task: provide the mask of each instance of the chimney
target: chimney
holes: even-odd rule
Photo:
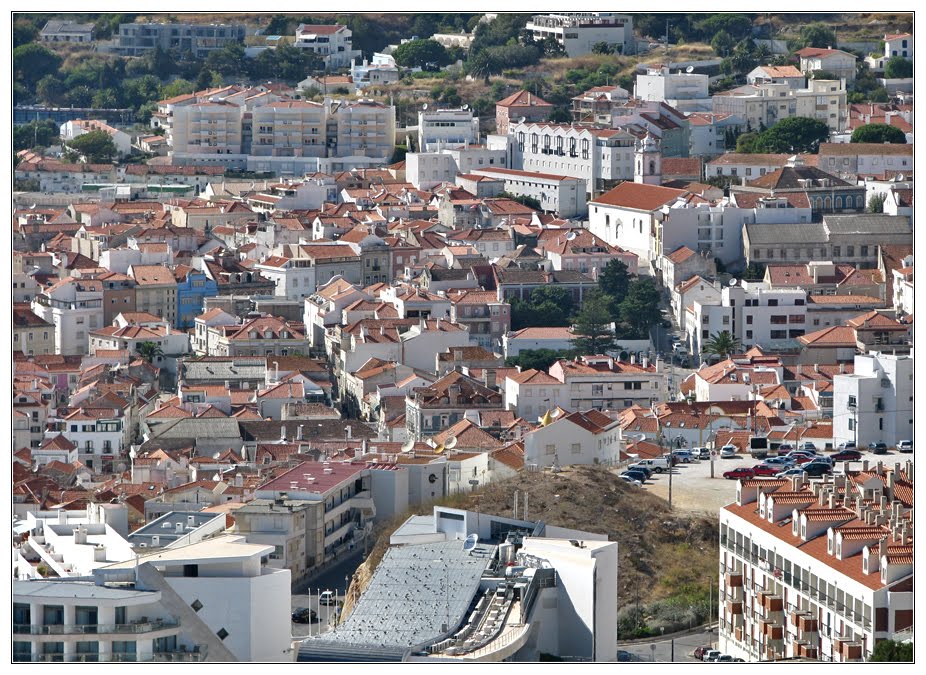
[[[816,373],[819,373],[819,365],[816,363],[815,362],[813,366],[815,374]]]
[[[844,374],[845,372],[845,364],[844,362],[840,362],[839,365],[839,372],[840,374]]]
[[[285,442],[286,438],[286,429],[285,425],[281,425],[280,436],[280,440]]]
[[[796,373],[799,378],[802,376],[802,365],[800,364],[798,364],[796,369]]]
[[[463,358],[463,348],[453,348],[453,356],[454,362],[462,362]]]
[[[828,508],[832,510],[833,509],[835,508],[836,504],[836,496],[834,493],[830,492],[828,496]]]
[[[352,429],[350,425],[346,425],[344,428],[347,441],[352,439]]]
[[[300,424],[297,428],[297,433],[296,440],[300,440],[299,441],[303,440],[303,430],[304,426]]]

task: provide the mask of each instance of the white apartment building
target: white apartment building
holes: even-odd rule
[[[709,77],[705,74],[690,73],[679,70],[674,74],[667,66],[661,65],[647,68],[645,73],[637,74],[634,89],[634,97],[648,101],[664,102],[682,112],[710,111],[712,104],[708,91]]]
[[[60,581],[44,580],[14,581],[13,594],[14,622],[13,661],[192,661],[290,661],[290,571],[274,570],[261,564],[262,559],[274,550],[271,546],[246,544],[241,537],[223,536],[187,546],[164,549],[93,570],[94,581]]]
[[[904,267],[899,269],[892,270],[893,282],[893,294],[894,308],[899,316],[913,316],[914,312],[914,275],[913,256],[911,255],[904,259]]]
[[[745,120],[735,115],[704,112],[688,113],[689,133],[689,157],[714,157],[724,152],[726,148],[728,131],[738,133],[744,129],[746,124]]]
[[[883,41],[884,45],[884,49],[883,54],[879,55],[872,54],[865,59],[871,69],[877,71],[883,70],[885,63],[893,57],[898,57],[913,60],[914,40],[913,35],[909,33],[902,33],[900,34],[886,34]]]
[[[511,126],[508,141],[511,168],[526,171],[563,175],[584,179],[588,193],[594,196],[618,181],[634,178],[634,155],[637,138],[625,130],[617,129],[605,129],[558,124],[518,123]]]
[[[671,291],[671,298],[670,302],[674,319],[682,331],[683,337],[687,343],[687,330],[686,311],[688,307],[693,307],[695,302],[700,302],[704,305],[711,305],[720,304],[722,287],[718,283],[697,275],[676,285]]]
[[[343,25],[318,25],[300,24],[296,29],[294,45],[299,48],[310,50],[322,59],[326,65],[326,69],[333,70],[348,68],[353,64],[355,58],[360,55],[360,50],[352,50],[352,31]]]
[[[208,100],[189,105],[173,107],[172,122],[167,135],[171,150],[171,156],[181,160],[187,156],[238,155],[243,154],[242,137],[242,123],[245,107],[220,100]]]
[[[862,447],[874,442],[884,442],[890,447],[900,440],[913,438],[914,405],[913,400],[913,356],[871,352],[855,356],[853,373],[835,375],[833,379],[833,438],[835,444],[852,440]]]
[[[405,160],[406,164],[405,170],[406,180],[419,190],[428,190],[442,183],[454,183],[458,174],[470,174],[480,169],[496,167],[504,168],[508,166],[508,154],[506,149],[477,145],[452,148],[446,148],[429,152],[408,153]]]
[[[102,120],[72,120],[60,125],[60,135],[66,141],[70,141],[92,131],[102,131],[110,136],[119,154],[124,155],[130,154],[132,150],[131,137],[124,132],[111,126]]]
[[[327,113],[323,104],[306,101],[284,101],[280,100],[255,108],[251,113],[251,132],[250,153],[244,147],[242,152],[256,156],[291,157],[327,157]]]
[[[705,178],[718,177],[733,177],[737,183],[744,177],[749,181],[777,170],[788,165],[789,160],[792,155],[784,154],[743,153],[727,152],[716,157],[705,164]]]
[[[638,405],[649,407],[653,402],[664,399],[665,394],[665,378],[662,361],[658,360],[652,366],[645,358],[639,365],[632,356],[629,362],[619,361],[609,355],[582,356],[575,360],[559,360],[550,367],[549,374],[569,386],[569,404],[562,406],[572,411],[593,409],[597,410],[626,408]]]
[[[447,109],[423,110],[418,112],[418,151],[427,152],[438,150],[444,147],[457,147],[469,144],[477,144],[479,139],[479,120],[469,108],[461,109]]]
[[[477,175],[484,176],[504,181],[504,191],[512,195],[531,197],[539,201],[544,212],[554,213],[565,219],[580,217],[587,214],[588,209],[586,201],[587,195],[586,183],[584,179],[563,175],[499,168],[497,169],[478,169],[473,172]]]
[[[863,662],[870,658],[877,642],[886,639],[903,640],[912,634],[914,617],[913,568],[913,462],[891,466],[863,464],[861,468],[807,483],[798,477],[788,480],[740,480],[736,501],[720,509],[719,590],[718,594],[719,650],[751,662],[796,658],[824,662]]]
[[[89,332],[103,326],[103,295],[102,282],[95,280],[81,280],[69,277],[45,289],[33,299],[31,304],[33,312],[47,322],[54,325],[55,354],[67,355],[88,354]]]
[[[818,168],[831,174],[855,181],[859,174],[872,175],[883,175],[888,172],[897,172],[909,174],[913,171],[913,144],[879,143],[821,143],[818,155]]]
[[[622,447],[621,422],[595,410],[584,412],[575,412],[564,414],[551,421],[544,421],[540,426],[523,437],[525,466],[535,465],[539,467],[577,465],[616,465],[620,460],[620,452]]]
[[[727,331],[740,341],[744,350],[755,345],[772,351],[777,347],[794,346],[797,339],[806,333],[807,292],[800,289],[772,289],[764,282],[739,281],[721,291],[720,304],[706,304],[697,299],[686,310],[685,326],[688,340],[689,354],[700,355],[705,343],[716,333]]]
[[[828,48],[806,47],[794,53],[800,57],[800,69],[804,74],[809,76],[813,73],[821,71],[834,75],[838,78],[842,78],[851,83],[856,77],[856,64],[857,58],[853,54],[836,49]]]
[[[809,80],[806,89],[792,89],[787,83],[766,83],[742,86],[713,96],[713,112],[732,114],[744,119],[752,129],[772,126],[780,120],[792,117],[805,117],[825,122],[833,132],[843,131],[847,123],[847,94],[844,82],[840,80]]]
[[[629,15],[607,12],[565,12],[552,14],[532,16],[525,27],[534,41],[542,41],[549,38],[555,39],[571,58],[592,53],[592,48],[596,43],[605,42],[621,54],[635,53],[636,41],[633,30],[633,18]]]
[[[510,374],[504,380],[505,404],[506,408],[515,412],[516,416],[531,421],[541,418],[545,413],[559,406],[567,407],[569,403],[569,385],[544,372],[533,369],[529,369]]]

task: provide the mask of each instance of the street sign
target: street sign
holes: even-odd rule
[[[717,451],[716,450],[712,450],[709,455],[713,458],[717,457],[718,455]]]

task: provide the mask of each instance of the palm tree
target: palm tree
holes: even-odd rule
[[[159,344],[151,341],[140,342],[136,347],[136,352],[147,362],[152,363],[155,358],[163,355],[163,352]]]
[[[723,331],[714,334],[704,345],[702,351],[703,353],[716,355],[722,359],[727,358],[741,349],[740,339],[736,338],[728,331]]]

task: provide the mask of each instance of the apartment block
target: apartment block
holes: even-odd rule
[[[592,53],[592,48],[596,43],[604,42],[621,54],[630,54],[635,52],[636,42],[633,30],[633,20],[630,15],[607,12],[565,12],[552,14],[532,16],[524,28],[536,42],[551,38],[557,41],[569,57],[576,57]]]
[[[123,56],[141,56],[159,47],[165,51],[174,49],[181,53],[189,52],[194,58],[201,59],[205,58],[213,51],[234,43],[243,43],[245,35],[245,26],[241,24],[194,24],[172,23],[132,23],[120,25],[112,51]]]
[[[833,132],[843,131],[847,123],[847,94],[844,82],[839,80],[809,80],[807,88],[793,89],[786,82],[753,84],[741,86],[729,91],[716,94],[713,98],[713,113],[732,114],[744,120],[753,129],[768,128],[784,118],[803,117],[824,121]]]

